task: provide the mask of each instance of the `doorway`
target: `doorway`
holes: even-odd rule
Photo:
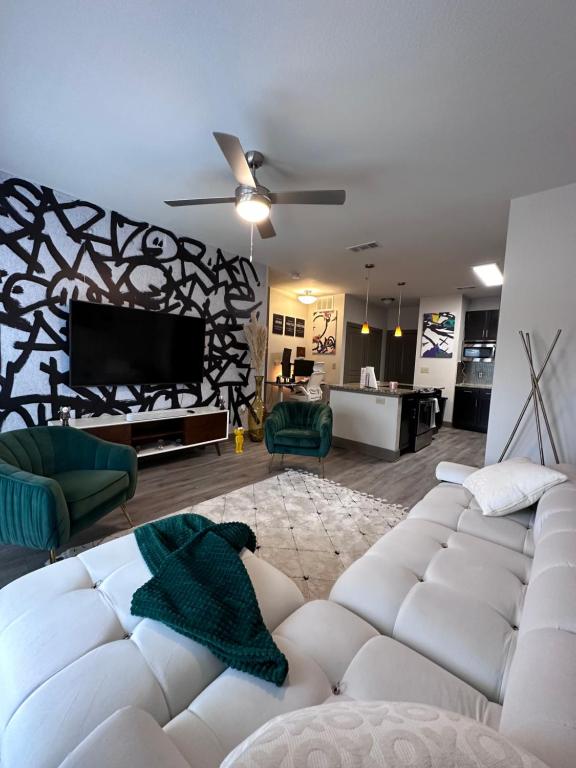
[[[361,325],[356,323],[348,322],[346,328],[344,369],[343,383],[360,383],[361,367],[373,366],[376,374],[376,378],[380,379],[380,374],[383,338],[383,330],[370,327],[370,334],[361,334]]]
[[[404,384],[408,384],[412,385],[414,381],[414,375],[416,354],[417,330],[404,330],[402,337],[398,338],[394,336],[394,331],[388,330],[386,338],[386,350],[384,380],[389,381],[395,381]]]

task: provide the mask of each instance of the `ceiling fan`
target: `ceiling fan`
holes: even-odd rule
[[[214,132],[214,136],[231,169],[238,184],[234,197],[228,197],[170,200],[165,200],[166,204],[173,207],[222,203],[234,203],[238,214],[248,222],[255,224],[262,238],[273,238],[276,234],[269,217],[272,204],[304,204],[341,205],[345,202],[346,194],[344,190],[323,190],[295,191],[274,193],[257,182],[256,171],[264,164],[264,156],[259,151],[250,151],[245,153],[238,138],[229,134]]]

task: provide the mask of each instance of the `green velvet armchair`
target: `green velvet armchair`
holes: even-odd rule
[[[132,524],[125,507],[126,502],[135,494],[137,478],[137,455],[131,447],[107,442],[73,427],[49,426],[17,430],[0,434],[0,543],[49,550],[51,563],[55,560],[57,549],[66,544],[72,535],[91,524],[117,507],[121,507],[128,522]]]
[[[274,454],[283,454],[300,455],[318,457],[324,475],[324,459],[330,450],[332,439],[332,410],[327,404],[303,401],[285,401],[275,405],[265,422],[265,440],[268,451],[272,455],[271,466]]]

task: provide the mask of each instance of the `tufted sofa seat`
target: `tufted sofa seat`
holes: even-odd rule
[[[152,620],[139,618],[130,613],[131,594],[151,577],[132,533],[27,575],[5,587],[0,593],[0,703],[1,765],[5,768],[54,768],[96,727],[119,709],[129,706],[147,711],[162,727],[179,719],[192,722],[193,735],[204,743],[209,763],[217,765],[225,753],[217,751],[208,719],[195,715],[195,702],[202,701],[202,693],[217,683],[226,666],[201,645]],[[305,601],[295,583],[264,561],[244,549],[242,557],[251,578],[266,625],[271,630]],[[298,694],[292,691],[295,708],[299,705]]]
[[[289,580],[253,556],[244,555],[265,618],[291,667],[282,689],[223,666],[200,647],[161,626],[129,615],[130,596],[149,574],[130,535],[11,584],[0,593],[0,655],[2,768],[96,768],[104,758],[109,768],[185,768],[216,768],[228,753],[266,721],[281,714],[333,700],[400,701],[432,705],[470,717],[497,730],[554,768],[574,768],[576,745],[576,486],[573,480],[546,492],[536,508],[498,519],[484,518],[461,482],[474,468],[442,463],[436,472],[441,483],[414,507],[410,515],[340,576],[328,599],[305,603]],[[574,476],[574,468],[560,467]]]

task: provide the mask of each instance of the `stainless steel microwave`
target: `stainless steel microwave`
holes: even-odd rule
[[[489,362],[495,359],[496,345],[488,343],[467,343],[464,344],[462,357],[463,361],[476,361]]]

